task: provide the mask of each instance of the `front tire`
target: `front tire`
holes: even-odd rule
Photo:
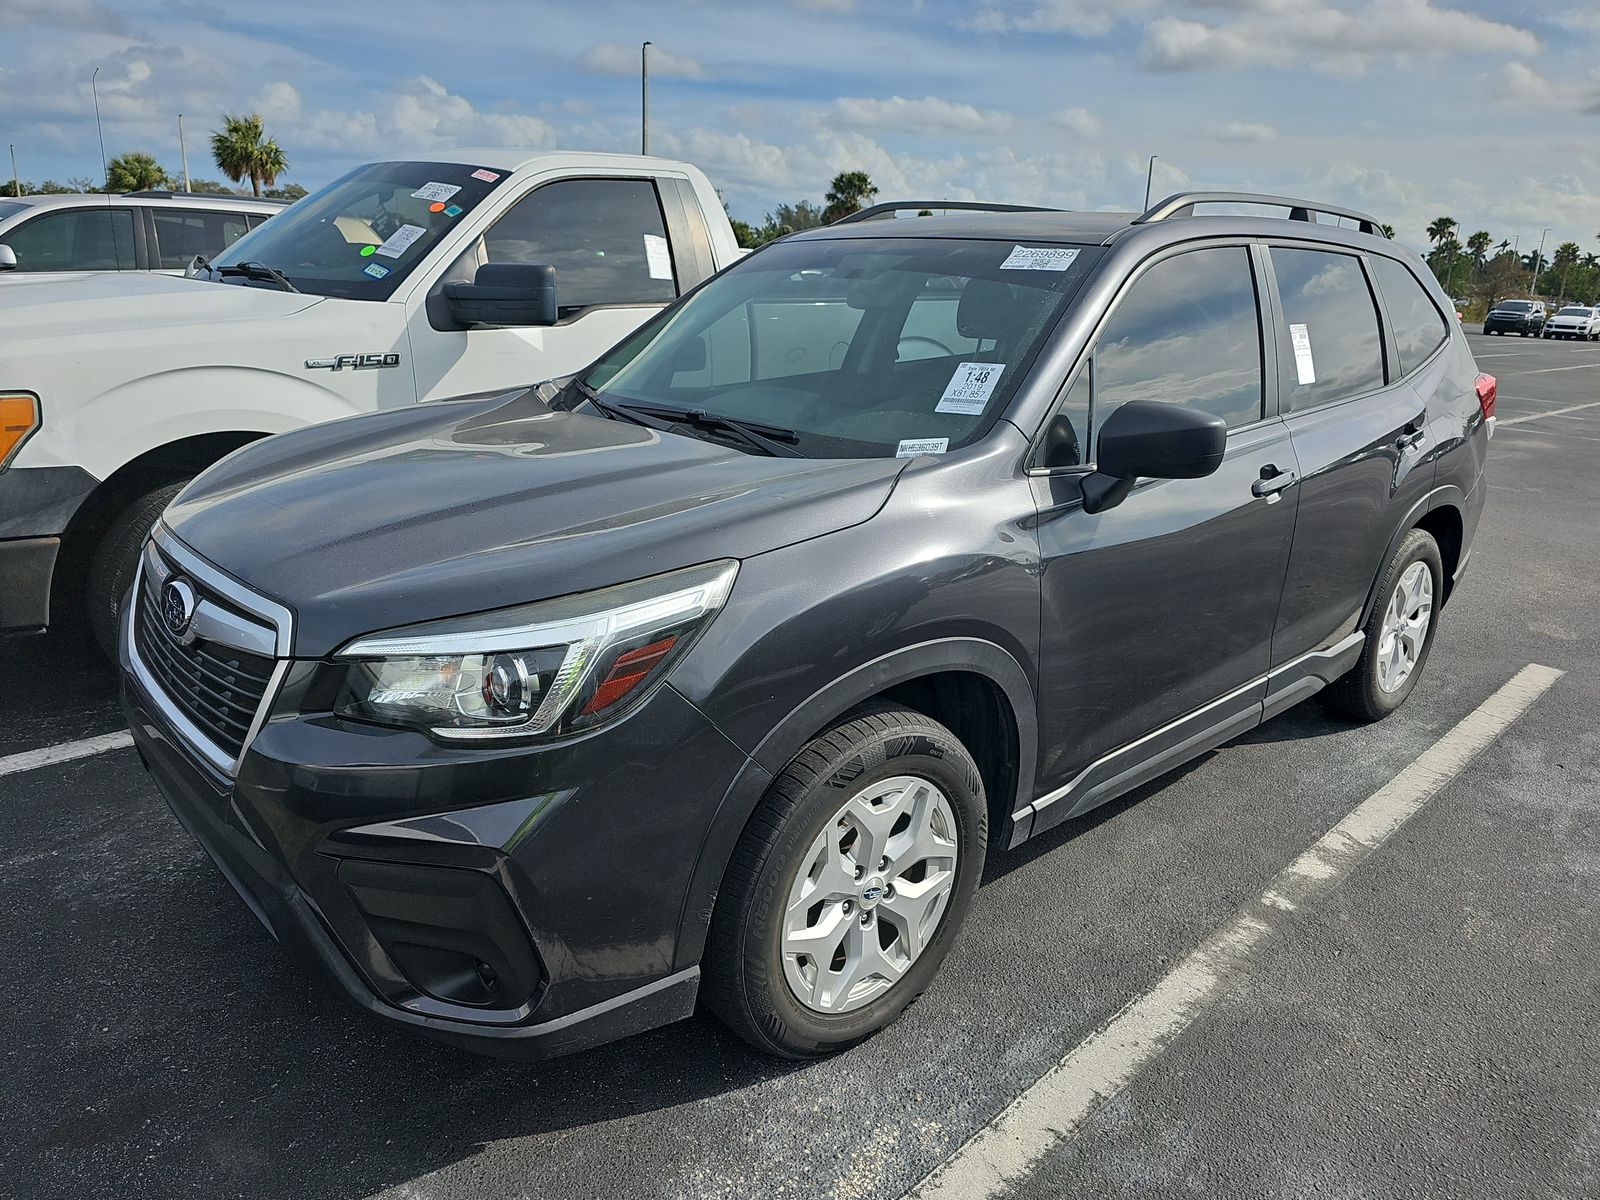
[[[1398,708],[1410,694],[1424,668],[1437,626],[1436,616],[1444,580],[1442,560],[1435,538],[1422,529],[1409,530],[1381,574],[1377,591],[1379,599],[1364,628],[1365,640],[1360,658],[1351,670],[1324,690],[1324,696],[1332,708],[1359,721],[1372,722],[1383,719]]]
[[[943,725],[915,711],[879,705],[846,718],[813,739],[775,780],[752,817],[730,863],[714,916],[704,966],[704,995],[710,1008],[741,1037],[766,1053],[793,1059],[818,1057],[847,1048],[894,1021],[931,983],[959,932],[982,870],[987,834],[987,802],[978,769],[964,745]]]
[[[161,486],[134,499],[111,523],[93,553],[86,582],[86,603],[89,625],[95,639],[108,658],[116,661],[118,636],[117,620],[122,602],[132,582],[143,545],[161,514],[188,482],[184,480]]]

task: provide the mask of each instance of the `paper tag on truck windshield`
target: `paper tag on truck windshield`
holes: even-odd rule
[[[653,279],[669,280],[673,278],[672,265],[667,240],[662,236],[644,233],[643,238],[649,276]]]
[[[983,411],[1003,372],[1005,363],[961,362],[957,367],[935,408],[935,413],[948,414],[974,415]]]
[[[1298,384],[1305,385],[1316,382],[1313,357],[1307,324],[1291,324],[1289,328],[1296,366]]]
[[[910,458],[926,454],[943,454],[948,450],[949,438],[929,438],[927,439],[904,439],[898,443],[895,458]]]
[[[407,224],[402,226],[374,250],[374,254],[397,258],[426,232],[423,227]]]
[[[445,202],[450,200],[461,190],[460,186],[430,181],[412,193],[412,197],[431,202]]]
[[[1001,265],[1001,269],[1064,271],[1071,266],[1080,252],[1077,248],[1043,247],[1028,247],[1017,244]]]

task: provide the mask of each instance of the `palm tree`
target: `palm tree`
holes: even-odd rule
[[[1439,243],[1453,232],[1458,224],[1455,218],[1442,216],[1437,218],[1428,225],[1426,233],[1430,242]]]
[[[877,194],[878,190],[865,171],[845,171],[835,176],[825,197],[826,205],[822,217],[824,224],[833,222],[858,211]]]
[[[1579,261],[1581,249],[1577,242],[1562,242],[1555,251],[1550,262],[1551,268],[1561,270],[1560,301],[1565,302],[1567,280],[1571,267]]]
[[[128,152],[113,158],[107,166],[106,190],[111,193],[133,192],[162,188],[168,183],[168,173],[150,154],[139,152]]]
[[[211,142],[214,159],[222,173],[236,183],[248,178],[257,197],[262,196],[263,188],[272,186],[279,175],[287,171],[288,162],[278,142],[265,136],[262,118],[258,112],[246,116],[224,115],[223,129],[212,134]]]
[[[1492,243],[1492,236],[1486,231],[1480,230],[1469,236],[1466,241],[1466,245],[1472,256],[1475,265],[1481,266],[1485,260],[1489,249]]]
[[[1394,240],[1395,236],[1395,230],[1393,225],[1388,223],[1381,223],[1379,228],[1383,236],[1389,240]]]

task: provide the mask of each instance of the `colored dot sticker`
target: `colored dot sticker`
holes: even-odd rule
[[[444,214],[449,217],[454,217],[459,215],[464,211],[461,206],[452,204],[444,209]]]
[[[444,211],[446,206],[443,202],[435,202],[429,205],[429,211],[433,213],[439,213]]]
[[[366,257],[372,256],[378,247],[369,244],[362,247],[359,252],[361,256]]]

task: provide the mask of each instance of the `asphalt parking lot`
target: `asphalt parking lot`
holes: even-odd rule
[[[893,1028],[840,1058],[797,1066],[761,1058],[707,1017],[539,1066],[495,1061],[415,1040],[347,1008],[291,966],[172,817],[125,746],[57,763],[17,756],[119,730],[114,674],[72,635],[0,643],[0,986],[5,1138],[0,1143],[0,1194],[22,1197],[462,1197],[898,1197],[955,1154],[923,1194],[981,1196],[1600,1196],[1600,353],[1600,345],[1469,336],[1481,365],[1501,380],[1489,499],[1468,578],[1446,611],[1423,681],[1393,719],[1358,729],[1308,703],[1122,801],[990,861],[966,931],[937,985]],[[1551,668],[1476,757],[1417,792],[1411,819],[1264,921],[1247,947],[1209,956],[1209,987],[1154,1034],[1136,1024],[1241,912],[1256,913],[1288,868],[1344,819],[1431,752],[1530,664]],[[1068,1111],[1056,1064],[1115,1080]]]

